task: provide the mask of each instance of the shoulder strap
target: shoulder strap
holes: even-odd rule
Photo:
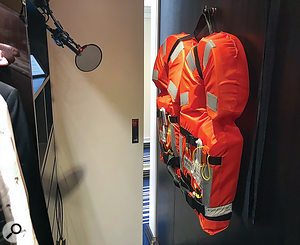
[[[169,54],[167,62],[168,61],[169,63],[171,56],[178,45],[181,41],[189,40],[190,39],[194,38],[194,35],[190,34],[186,36],[181,38],[177,39],[172,48]]]
[[[197,70],[198,73],[202,80],[203,78],[203,76],[200,64],[198,53],[197,49],[198,45],[197,45],[192,49],[194,49],[195,61],[196,66]]]

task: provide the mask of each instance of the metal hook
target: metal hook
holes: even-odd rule
[[[209,8],[205,5],[203,10],[203,14],[207,23],[208,29],[210,34],[212,34],[214,32],[213,27],[212,18],[215,14],[217,10],[217,8],[213,7],[214,8]]]

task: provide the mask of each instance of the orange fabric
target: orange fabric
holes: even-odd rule
[[[157,107],[159,111],[162,108],[164,108],[167,114],[173,117],[178,117],[179,122],[180,104],[180,96],[178,91],[175,98],[168,92],[168,88],[170,81],[176,86],[179,92],[179,85],[181,77],[181,72],[185,61],[185,57],[190,48],[196,44],[197,44],[197,40],[195,38],[182,41],[184,48],[178,55],[172,63],[171,59],[168,63],[168,58],[173,47],[177,40],[188,35],[189,34],[184,33],[172,35],[167,38],[164,44],[162,44],[158,52],[154,66],[154,71],[158,71],[157,79],[152,78],[156,86],[160,91],[157,97]],[[174,151],[171,147],[171,136],[169,131],[167,134],[167,142],[163,142],[160,134],[159,137],[160,143],[165,147],[166,153],[170,149]],[[179,145],[179,123],[173,123],[175,134],[177,150]],[[159,131],[163,133],[163,120],[159,118]],[[168,121],[165,130],[167,131],[169,123]]]
[[[207,219],[201,214],[198,215],[197,213],[196,213],[198,216],[199,218],[200,224],[204,231],[210,235],[213,235],[218,233],[224,230],[229,226],[230,222],[230,220],[224,221],[212,221]]]
[[[214,157],[222,157],[222,165],[213,165],[209,164],[212,170],[212,182],[209,203],[210,208],[227,205],[233,202],[235,195],[239,172],[240,163],[243,145],[243,138],[238,128],[235,124],[234,120],[240,116],[244,109],[248,100],[249,86],[248,66],[245,53],[241,43],[238,38],[228,33],[220,32],[201,39],[197,47],[198,56],[203,76],[203,81],[200,77],[197,71],[192,72],[186,61],[183,69],[180,85],[180,94],[187,92],[189,93],[189,104],[181,107],[180,114],[180,126],[190,132],[193,136],[202,140],[203,145],[207,146],[207,152]],[[225,229],[229,226],[229,221],[213,221],[206,219],[202,214],[198,214],[200,223],[204,231],[212,235]],[[207,47],[207,43],[211,40],[216,47],[212,47],[205,67],[203,57],[208,54]],[[208,105],[208,93],[214,96],[213,102],[217,107],[212,109]],[[185,151],[185,143],[183,143],[183,152],[186,157],[192,160],[190,152]],[[195,182],[197,181],[192,177],[192,186],[196,189],[200,188]],[[193,175],[184,167],[183,173]],[[191,147],[191,151],[195,148]]]

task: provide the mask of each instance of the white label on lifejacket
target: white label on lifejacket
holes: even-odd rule
[[[196,69],[196,66],[195,61],[192,54],[192,50],[191,49],[186,58],[187,63],[189,67],[192,72]]]
[[[166,54],[166,40],[163,44],[163,58]]]
[[[201,170],[200,166],[196,166],[198,165],[192,163],[192,161],[185,156],[184,157],[184,165],[185,167],[191,174],[196,181],[199,187],[200,185],[201,187]]]
[[[175,84],[170,80],[168,88],[168,92],[169,92],[173,99],[174,101],[177,95],[177,92],[178,90]]]
[[[159,71],[157,70],[153,70],[152,79],[154,80],[158,80],[158,75]]]
[[[182,93],[180,96],[180,105],[182,106],[190,104],[189,103],[189,92],[184,92],[186,93]]]
[[[207,106],[212,110],[217,113],[218,98],[214,95],[209,92],[207,92]]]
[[[205,68],[208,62],[209,56],[212,48],[216,47],[216,46],[212,40],[211,40],[207,42],[205,48],[203,58],[203,64],[204,68]]]
[[[180,42],[175,49],[172,54],[170,58],[171,58],[171,62],[173,63],[175,59],[176,59],[179,54],[184,48],[183,42]]]
[[[205,216],[210,217],[217,217],[228,214],[232,212],[232,203],[228,204],[223,206],[211,208],[205,207]]]

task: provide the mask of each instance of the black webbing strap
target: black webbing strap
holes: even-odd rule
[[[174,169],[169,165],[168,164],[167,169],[168,171],[171,176],[172,176],[173,180],[174,183],[176,187],[180,188],[180,181],[178,177],[174,171]]]
[[[187,175],[188,177],[185,176],[182,171],[180,172],[182,184],[186,189],[188,189],[189,191],[193,191],[193,189],[191,185],[191,177],[188,173]]]
[[[223,221],[230,220],[232,216],[232,212],[229,213],[224,215],[214,217],[210,217],[205,215],[205,208],[203,204],[193,195],[190,195],[190,192],[186,189],[180,185],[180,183],[179,182],[180,188],[185,197],[186,201],[192,209],[196,210],[199,215],[200,213],[207,219],[213,221]]]
[[[197,47],[198,46],[197,44],[194,48],[195,61],[196,67],[198,73],[201,78],[202,80],[203,78],[203,76],[201,68],[198,54]]]
[[[195,146],[193,147],[197,147],[197,143],[195,142],[199,139],[195,137],[190,133],[190,132],[185,129],[181,127],[180,128],[180,133],[186,138],[186,142],[189,144]],[[222,157],[217,157],[211,156],[209,155],[207,159],[209,164],[214,165],[221,165],[222,163]]]
[[[177,167],[178,168],[180,167],[179,158],[180,157],[176,157],[168,153],[166,153],[166,150],[164,146],[160,143],[159,142],[161,152],[163,157],[164,163],[173,168]]]
[[[158,109],[157,110],[157,118],[162,118],[163,117],[163,113]]]
[[[160,143],[159,142],[161,152],[163,157],[164,163],[168,163],[170,156],[170,155],[166,153],[164,146]]]
[[[230,220],[232,215],[232,212],[231,212],[227,214],[215,217],[209,217],[205,215],[205,208],[204,206],[199,199],[195,196],[190,194],[194,191],[186,181],[187,180],[181,171],[181,179],[179,179],[173,168],[169,165],[168,164],[167,169],[170,175],[172,176],[175,186],[179,188],[185,197],[186,201],[192,209],[196,210],[198,214],[202,214],[206,219],[214,221],[223,221]]]
[[[170,116],[168,117],[171,123],[178,123],[178,119],[179,118]]]
[[[195,142],[199,139],[195,137],[190,133],[190,132],[185,129],[181,127],[180,128],[180,133],[186,138],[186,142],[189,144],[194,146],[197,147],[197,143]]]
[[[178,168],[180,167],[179,158],[179,157],[172,156],[167,163],[167,165],[173,168]]]
[[[169,63],[171,56],[178,45],[181,41],[189,40],[190,39],[194,38],[194,35],[190,34],[186,36],[181,38],[177,39],[172,48],[169,54],[167,62],[168,61]]]
[[[218,157],[208,156],[207,161],[210,165],[221,165],[222,163],[222,157]]]
[[[168,113],[166,113],[166,117],[169,118],[170,122],[173,123],[178,123],[178,117],[171,116],[170,117]],[[158,118],[162,118],[163,117],[163,113],[158,109],[157,110],[157,116]]]
[[[184,183],[184,182],[182,178],[181,177],[181,181],[179,183],[179,187],[183,194],[184,194],[186,201],[192,209],[196,210],[199,215],[200,213],[207,219],[213,221],[223,221],[230,220],[232,215],[232,212],[229,213],[224,215],[213,217],[209,217],[205,215],[205,208],[204,206],[199,199],[195,196],[190,194],[191,192],[188,188],[184,187],[188,184]],[[176,177],[178,178],[177,175]],[[180,176],[182,177],[182,175]]]
[[[259,179],[263,156],[268,115],[273,71],[275,67],[275,58],[277,33],[280,11],[280,0],[269,1],[269,6],[268,19],[266,27],[266,35],[264,53],[264,60],[263,60],[261,76],[258,93],[258,112],[257,117],[256,130],[252,144],[252,149],[251,153],[246,185],[245,196],[242,216],[245,224],[248,224],[249,211],[251,186],[253,171],[254,168],[254,177],[253,181],[254,185],[253,190],[253,201],[252,210],[250,216],[253,225],[255,221],[255,216],[257,199]]]

